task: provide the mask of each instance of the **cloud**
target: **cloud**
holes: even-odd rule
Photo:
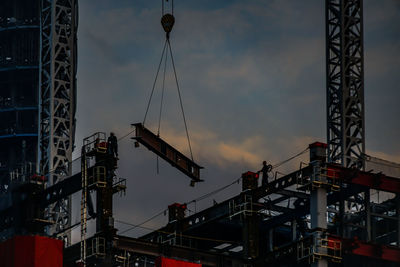
[[[290,157],[295,153],[302,151],[311,143],[317,141],[315,137],[305,136],[297,137],[295,136],[288,139],[280,138],[271,139],[269,142],[267,136],[254,135],[238,138],[232,138],[221,135],[214,131],[208,130],[197,126],[191,134],[191,143],[195,160],[201,165],[207,167],[211,165],[222,170],[231,169],[252,170],[254,171],[259,169],[263,160],[267,160],[270,164],[275,164],[284,160]],[[161,138],[188,156],[189,152],[187,139],[184,131],[180,132],[168,125],[164,125],[162,131]],[[300,160],[298,159],[284,167],[286,171],[291,168],[298,168]],[[308,155],[299,159],[307,161]]]
[[[392,23],[397,21],[399,16],[400,6],[400,2],[397,0],[383,0],[379,1],[369,0],[365,0],[364,3],[364,7],[365,27],[366,31],[375,30],[381,31],[381,25],[385,24],[391,28],[395,28],[399,29],[399,23]]]
[[[139,222],[166,207],[169,203],[190,200],[231,182],[243,172],[260,169],[262,160],[278,163],[301,151],[314,141],[325,141],[326,122],[325,105],[325,46],[324,1],[300,1],[292,0],[210,1],[180,1],[175,10],[177,22],[171,36],[171,42],[192,143],[195,161],[206,167],[203,172],[206,182],[189,189],[187,178],[169,165],[159,161],[160,174],[156,174],[156,156],[141,149],[134,150],[132,142],[127,138],[120,143],[121,152],[119,174],[128,179],[128,193],[126,199],[116,201],[116,216],[134,222]],[[130,131],[130,123],[142,121],[165,37],[160,24],[160,7],[157,1],[120,1],[100,0],[81,2],[80,7],[78,83],[77,145],[79,149],[82,138],[96,131],[114,131],[119,138]],[[393,160],[398,160],[399,105],[394,102],[399,98],[398,82],[399,62],[398,55],[399,31],[397,2],[365,0],[365,68],[367,147]],[[163,138],[188,156],[188,147],[170,64],[168,68],[161,132]],[[148,123],[154,130],[158,118],[161,90],[157,85],[148,117]],[[308,162],[308,152],[278,169],[284,174],[298,169],[300,161]],[[215,197],[222,200],[240,191],[240,185]]]
[[[398,52],[400,49],[400,39],[396,42],[382,42],[379,44],[366,48],[366,63],[365,68],[368,79],[377,80],[382,77],[386,77],[395,73],[400,65],[400,56]]]

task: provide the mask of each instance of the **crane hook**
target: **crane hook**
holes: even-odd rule
[[[163,28],[166,33],[167,39],[169,39],[169,35],[172,30],[173,26],[174,26],[175,20],[174,16],[172,14],[166,13],[161,19],[161,23]]]
[[[168,13],[165,12],[164,5],[164,1],[167,2],[169,1],[167,0],[162,0],[162,14],[161,23],[163,28],[166,33],[166,38],[169,39],[170,33],[171,32],[175,22],[174,13],[174,0],[171,1],[171,4],[170,9],[172,14]]]

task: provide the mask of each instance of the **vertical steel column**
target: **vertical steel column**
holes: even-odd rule
[[[400,247],[400,194],[396,194],[396,207],[397,223],[397,246]]]
[[[297,239],[297,222],[294,218],[294,221],[293,219],[291,223],[292,233],[292,241],[296,241]]]
[[[323,173],[322,169],[323,165],[326,161],[326,153],[327,145],[317,142],[309,145],[310,151],[310,164],[313,168],[313,173],[311,178],[310,195],[310,206],[311,224],[311,228],[314,232],[314,253],[325,254],[327,253],[319,245],[319,241],[322,237],[323,231],[327,229],[327,190],[324,185],[326,184],[326,177],[321,173]],[[324,267],[328,267],[328,262],[326,258],[322,257],[311,264],[313,266]]]
[[[311,196],[310,208],[311,216],[311,228],[313,229],[317,228],[326,229],[327,227],[327,220],[326,216],[327,208],[327,203],[326,196],[327,192],[325,188],[321,187],[313,190],[312,189]]]
[[[241,218],[242,218],[243,228],[242,227],[243,244],[243,248],[244,254],[247,258],[251,258],[256,259],[259,255],[259,248],[260,244],[259,240],[260,230],[260,218],[257,213],[253,211],[253,204],[254,198],[249,192],[248,194],[242,194],[242,200],[245,206],[244,212]],[[258,186],[258,176],[256,173],[248,172],[243,174],[242,175],[242,192],[248,192],[248,190],[255,190]]]
[[[368,188],[364,193],[364,197],[365,215],[365,220],[366,234],[366,238],[365,236],[366,241],[371,241],[371,233],[372,235],[371,226],[371,214],[370,195],[370,191]]]
[[[260,223],[259,216],[256,215],[258,214],[250,214],[252,213],[245,215],[245,217],[243,221],[243,240],[244,238],[243,247],[244,253],[247,258],[251,258],[254,259],[258,257],[259,255],[259,245],[260,247],[259,236]]]
[[[365,132],[364,109],[364,73],[363,42],[363,15],[362,0],[326,0],[326,55],[327,63],[326,67],[327,79],[327,125],[328,159],[331,162],[341,163],[344,167],[352,167],[363,168],[363,155],[365,151]]]
[[[316,239],[320,238],[321,230],[323,229],[327,229],[327,219],[326,215],[327,211],[327,199],[326,195],[327,193],[326,188],[320,187],[311,191],[310,202],[311,227],[311,229],[319,229],[315,231],[314,238]],[[327,267],[328,263],[327,259],[321,258],[312,264],[312,266],[317,267],[315,266],[322,267]],[[315,252],[321,253],[317,247]]]
[[[274,230],[272,227],[270,230],[269,228],[268,239],[268,249],[271,253],[274,249],[273,244],[274,243],[273,240]]]
[[[40,116],[39,163],[40,171],[49,178],[49,185],[55,184],[71,174],[71,164],[75,130],[76,68],[77,62],[76,58],[77,6],[77,0],[41,0],[41,49],[40,72]],[[70,226],[70,199],[65,199],[50,207],[47,214],[57,223],[49,229],[50,235],[59,232]],[[70,238],[66,236],[67,245]]]

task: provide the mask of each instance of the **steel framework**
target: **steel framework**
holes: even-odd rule
[[[76,46],[77,20],[77,0],[41,0],[41,51],[40,74],[40,126],[39,157],[40,171],[49,177],[49,185],[57,184],[71,173],[71,163],[75,129],[75,114],[77,50]],[[70,225],[70,199],[65,199],[49,208],[49,214],[56,223],[55,227],[51,227],[50,232],[59,232]]]
[[[363,155],[365,151],[365,132],[364,109],[364,69],[363,46],[363,0],[326,0],[326,54],[327,66],[326,70],[327,76],[327,129],[328,151],[328,161],[339,163],[346,167],[352,167],[363,168]]]

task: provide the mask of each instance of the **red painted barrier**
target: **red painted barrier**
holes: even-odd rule
[[[396,247],[377,244],[361,241],[356,238],[350,239],[346,239],[330,235],[328,239],[331,245],[338,242],[342,242],[342,249],[345,254],[350,254],[368,257],[393,262],[400,263],[400,249]]]
[[[155,262],[155,266],[158,267],[201,267],[202,265],[200,264],[177,260],[164,257],[158,257]]]
[[[49,238],[41,236],[16,236],[4,242],[0,243],[0,260],[1,266],[6,267],[63,267],[63,242],[59,240]]]

